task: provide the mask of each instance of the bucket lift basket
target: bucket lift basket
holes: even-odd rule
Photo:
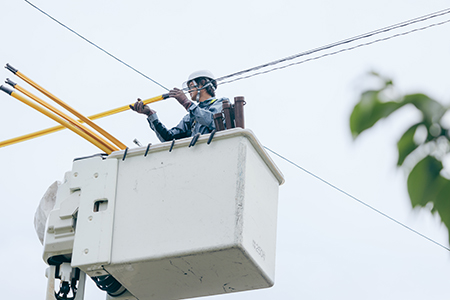
[[[116,297],[109,295],[108,299],[181,299],[270,287],[274,284],[278,189],[284,181],[283,176],[250,130],[236,128],[217,132],[212,143],[208,144],[208,135],[200,136],[194,147],[189,147],[190,139],[177,140],[174,145],[170,142],[154,145],[149,149],[145,147],[129,149],[125,155],[124,151],[117,151],[106,157],[96,156],[74,160],[72,171],[66,173],[64,183],[59,187],[55,207],[49,216],[44,243],[44,259],[47,263],[56,257],[70,257],[71,268],[78,268],[90,277],[113,276],[128,292]]]

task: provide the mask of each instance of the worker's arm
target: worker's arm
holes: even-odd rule
[[[200,125],[206,127],[208,133],[215,129],[213,115],[222,111],[222,103],[223,99],[218,100],[214,98],[210,98],[201,104],[197,104],[187,99],[187,98],[183,91],[177,88],[175,88],[169,91],[169,97],[175,98],[187,111],[190,115],[193,120]],[[206,106],[204,104],[209,101]]]
[[[157,116],[156,112],[147,105],[146,106],[140,98],[134,105],[130,105],[130,108],[138,113],[146,115],[150,126],[155,132],[160,141],[163,142],[190,136],[191,133],[189,129],[191,127],[186,122],[185,118],[175,127],[169,130],[160,122]],[[188,120],[189,123],[189,117]]]
[[[149,115],[147,119],[151,128],[157,135],[157,136],[161,142],[170,141],[174,139],[178,139],[191,136],[190,123],[190,119],[188,114],[182,119],[178,125],[170,129],[168,129],[162,124],[158,118],[156,113]]]

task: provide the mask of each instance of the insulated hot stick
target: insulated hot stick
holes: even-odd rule
[[[0,89],[16,99],[33,108],[42,113],[48,117],[59,123],[64,127],[69,129],[90,142],[91,143],[96,146],[103,151],[109,155],[112,151],[104,145],[100,143],[75,126],[61,118],[48,111],[19,94],[10,88],[2,85],[1,84]]]
[[[103,145],[112,151],[120,150],[118,148],[95,133],[85,126],[81,124],[77,121],[46,102],[20,86],[14,82],[7,78],[6,83],[10,85],[17,90],[35,101],[46,108],[67,121],[78,128]]]
[[[52,133],[65,129],[65,126],[56,126],[49,128],[21,136],[6,140],[0,142],[0,148],[8,146],[17,143],[35,138]],[[87,117],[91,120],[94,120],[122,112],[130,109],[128,104],[123,106]],[[144,104],[148,104],[163,100],[169,98],[169,94],[165,94],[144,100],[143,101]],[[81,120],[77,120],[81,123],[84,122]]]
[[[114,137],[99,126],[67,104],[52,94],[23,74],[13,67],[7,63],[6,68],[32,86],[48,97],[67,110],[100,133],[111,141],[116,145],[122,150],[126,148],[126,146]]]

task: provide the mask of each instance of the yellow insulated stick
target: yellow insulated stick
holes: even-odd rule
[[[17,90],[35,101],[60,117],[61,117],[87,134],[99,142],[112,151],[120,150],[118,148],[95,133],[69,116],[65,114],[59,110],[33,94],[15,83],[9,79],[7,79],[6,82],[7,83]]]
[[[70,123],[39,106],[36,104],[10,89],[2,85],[1,84],[0,89],[1,90],[7,93],[18,100],[42,113],[48,117],[59,123],[64,127],[74,132],[96,146],[100,149],[108,154],[110,154],[112,151],[104,145],[99,142],[88,135],[81,130]]]
[[[126,146],[114,137],[99,126],[67,104],[49,92],[29,78],[7,63],[6,68],[29,84],[54,101],[61,106],[90,126],[107,138],[120,148],[122,150],[126,148]]]
[[[38,131],[17,137],[11,139],[5,140],[0,142],[0,148],[35,138],[52,133],[65,129],[65,126],[56,126],[49,128]],[[93,121],[94,120],[98,119],[115,114],[125,111],[129,109],[129,105],[126,105],[87,117]],[[144,104],[148,104],[159,101],[169,98],[168,94],[165,94],[144,100],[143,101]],[[77,121],[82,122],[82,119]]]

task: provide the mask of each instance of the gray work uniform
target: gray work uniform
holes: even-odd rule
[[[150,115],[147,119],[151,128],[156,134],[161,142],[193,136],[198,133],[203,134],[212,132],[215,128],[213,115],[222,111],[222,102],[229,99],[225,98],[216,99],[218,98],[211,97],[211,98],[197,104],[193,102],[188,109],[188,114],[180,121],[178,125],[168,130],[159,120],[156,113]]]

